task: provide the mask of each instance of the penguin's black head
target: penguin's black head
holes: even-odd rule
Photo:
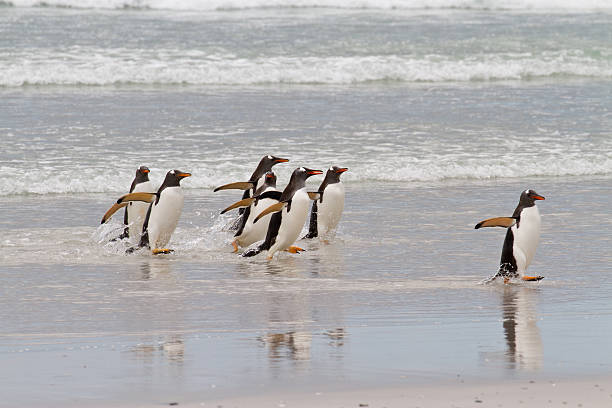
[[[182,179],[191,176],[191,174],[189,173],[178,170],[174,169],[176,170],[171,170],[167,173],[164,181],[163,184],[164,185],[168,187],[175,186],[179,186]]]
[[[277,178],[274,172],[270,171],[265,174],[265,184],[269,186],[275,187],[276,185]]]
[[[536,200],[545,200],[545,198],[537,193],[536,191],[531,189],[526,189],[528,190],[523,191],[520,198],[520,203],[526,206],[529,206],[534,205]]]
[[[270,171],[275,164],[287,162],[290,160],[269,155],[267,155],[262,157],[256,169],[251,176],[250,181],[255,182],[266,173]]]
[[[149,181],[148,173],[150,172],[149,168],[145,166],[141,166],[136,170],[136,174],[135,179],[138,183]]]
[[[342,168],[337,166],[333,166],[328,169],[326,174],[326,178],[330,184],[333,183],[337,183],[340,181],[340,177],[342,173],[346,172],[349,168]]]
[[[299,177],[304,179],[305,180],[310,177],[314,175],[319,175],[324,173],[320,170],[316,170],[303,167],[302,167],[295,169],[294,174],[295,174]]]
[[[264,170],[267,172],[271,170],[271,169],[275,164],[288,162],[289,160],[284,158],[280,158],[275,156],[269,155],[263,157],[260,161],[260,165],[263,171]]]

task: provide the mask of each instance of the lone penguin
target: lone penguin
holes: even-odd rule
[[[486,227],[499,227],[508,228],[502,250],[499,270],[491,280],[502,277],[506,283],[512,278],[520,278],[525,281],[537,281],[543,279],[543,276],[529,276],[525,275],[527,269],[534,257],[540,238],[541,217],[535,201],[546,199],[533,190],[529,189],[522,192],[518,205],[511,217],[498,217],[485,220],[476,224],[475,229]]]

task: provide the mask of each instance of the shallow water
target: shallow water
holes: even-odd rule
[[[228,199],[207,190],[188,190],[184,212],[172,245],[177,251],[170,256],[124,255],[116,247],[97,243],[101,229],[93,226],[108,203],[108,196],[96,193],[73,201],[71,196],[56,196],[46,207],[45,219],[70,219],[69,224],[29,230],[26,241],[23,228],[8,228],[2,244],[4,274],[0,309],[3,323],[0,344],[4,398],[11,403],[45,404],[66,402],[125,401],[163,402],[295,389],[325,390],[347,387],[422,383],[457,379],[555,378],[606,374],[611,370],[610,345],[606,335],[612,328],[612,316],[609,312],[609,220],[603,218],[609,201],[608,180],[567,180],[539,178],[525,186],[523,182],[506,181],[430,187],[388,183],[348,186],[346,212],[336,239],[331,243],[307,242],[301,255],[283,254],[273,261],[240,258],[231,253],[230,233],[220,230],[226,220],[214,214]],[[478,282],[495,271],[503,239],[503,230],[472,230],[480,218],[512,212],[517,193],[524,187],[534,187],[548,198],[539,204],[543,217],[542,242],[530,271],[547,277],[538,284],[483,285]],[[25,201],[34,206],[37,196],[16,200],[2,199],[2,206],[12,212]],[[40,390],[33,397],[27,389]],[[69,217],[70,210],[83,216]]]

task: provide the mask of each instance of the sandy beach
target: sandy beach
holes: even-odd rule
[[[230,398],[219,400],[181,403],[180,406],[195,407],[252,407],[256,408],[273,407],[301,408],[316,407],[334,408],[347,407],[365,407],[378,408],[411,407],[448,408],[471,407],[526,407],[530,408],[547,407],[605,407],[612,404],[612,377],[601,377],[589,379],[536,381],[522,381],[510,380],[500,383],[491,383],[485,380],[472,381],[460,379],[451,384],[411,386],[392,388],[363,389],[331,392],[297,393],[285,394],[281,392],[270,395]]]

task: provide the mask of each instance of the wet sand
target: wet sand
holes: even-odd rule
[[[189,407],[223,407],[227,408],[250,407],[255,408],[272,407],[293,408],[326,407],[332,408],[347,407],[369,407],[373,408],[416,407],[441,408],[458,407],[525,407],[529,408],[552,407],[604,407],[612,405],[612,376],[583,380],[518,381],[514,380],[498,383],[492,383],[485,381],[474,381],[459,379],[451,384],[412,386],[389,388],[349,390],[340,392],[284,393],[246,397],[230,398],[220,400],[183,403],[179,405]]]

